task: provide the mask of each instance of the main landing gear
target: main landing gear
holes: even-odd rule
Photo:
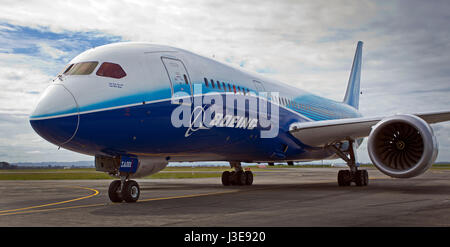
[[[358,166],[356,160],[357,159],[356,154],[356,144],[354,140],[349,140],[349,148],[345,153],[337,147],[333,145],[331,146],[339,157],[345,160],[350,169],[348,170],[340,170],[338,173],[338,186],[350,186],[353,181],[357,186],[367,186],[369,181],[368,174],[367,170],[358,170]],[[347,155],[348,152],[348,157]]]
[[[341,186],[350,186],[352,181],[353,182],[358,186],[367,186],[368,184],[368,174],[367,170],[358,170],[354,171],[348,170],[340,170],[338,173],[338,185]]]
[[[126,175],[121,175],[121,180],[115,180],[110,184],[108,192],[109,197],[112,202],[120,202],[124,201],[130,203],[135,202],[139,199],[140,193],[140,188],[137,182],[133,180],[129,180],[128,178],[128,174]]]
[[[235,185],[252,185],[253,181],[253,173],[250,171],[244,171],[241,166],[241,162],[230,162],[230,166],[236,170],[234,171],[226,171],[222,173],[222,183],[224,186]]]

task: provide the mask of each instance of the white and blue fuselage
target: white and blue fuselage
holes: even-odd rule
[[[41,136],[55,145],[80,153],[96,156],[131,156],[147,162],[147,174],[160,170],[170,161],[219,161],[274,162],[324,159],[337,157],[330,150],[308,146],[299,139],[292,136],[289,130],[291,123],[360,117],[358,110],[348,104],[319,97],[283,83],[254,74],[178,48],[144,43],[118,43],[91,49],[74,58],[65,70],[55,79],[44,93],[30,117],[30,122],[34,130]],[[189,126],[174,126],[171,120],[172,113],[181,104],[174,104],[173,96],[181,93],[192,102],[200,102],[203,109],[210,106],[212,102],[204,102],[203,97],[212,92],[220,94],[225,102],[227,94],[244,99],[248,97],[261,97],[261,92],[278,92],[277,97],[268,98],[268,104],[279,105],[278,134],[272,138],[260,138],[260,132],[262,128],[258,122],[254,122],[255,126],[239,125],[239,119],[207,128],[193,129]]]

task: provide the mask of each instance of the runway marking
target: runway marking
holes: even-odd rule
[[[2,213],[12,212],[23,211],[36,208],[40,208],[45,207],[57,205],[68,203],[85,199],[92,197],[99,194],[99,191],[97,190],[85,187],[71,187],[74,188],[79,188],[93,191],[94,193],[90,195],[82,197],[72,199],[64,201],[46,204],[41,205],[33,206],[22,208],[16,209],[4,210],[0,211],[0,215],[5,215]]]
[[[102,206],[106,206],[107,204],[105,203],[103,204],[94,204],[82,205],[66,207],[54,208],[50,209],[32,210],[23,211],[0,214],[0,216],[14,215],[21,214],[35,213],[44,212],[56,211],[60,210],[71,209],[82,208],[91,207]]]
[[[65,201],[41,205],[18,209],[0,211],[0,216],[12,215],[32,213],[48,212],[53,211],[82,208],[95,207],[111,205],[121,205],[124,203],[109,203],[91,204],[74,206],[54,208],[49,209],[33,210],[27,210],[29,209],[38,208],[48,206],[56,205],[80,200],[89,198],[99,194],[98,190],[93,189],[85,187],[75,187],[91,190],[96,192],[88,196],[73,199]],[[139,203],[153,201],[170,200],[175,199],[190,198],[208,196],[226,194],[237,192],[244,192],[260,190],[273,189],[288,186],[299,185],[297,184],[285,184],[287,185],[270,186],[259,188],[249,189],[233,190],[214,192],[195,194],[167,197],[152,198],[146,199],[141,199],[135,203]],[[328,180],[324,181],[320,181],[320,183],[325,183],[336,182],[333,180]],[[386,179],[381,177],[373,177],[369,180]]]
[[[94,207],[112,205],[120,205],[123,203],[114,203],[110,204],[106,203],[101,203],[103,204],[94,204],[82,205],[66,207],[62,207],[49,209],[33,210],[23,210],[26,209],[35,208],[45,206],[43,205],[25,208],[21,211],[17,211],[21,209],[11,210],[8,211],[15,211],[17,212],[2,213],[7,211],[9,210],[1,211],[0,212],[0,216],[13,215],[19,214],[34,213],[54,211],[81,208]],[[178,196],[166,197],[155,198],[143,199],[140,200],[136,203],[152,201],[167,200],[175,199],[188,198],[207,196],[224,194],[238,192],[242,190],[231,190],[229,191],[214,192],[206,193],[194,194]],[[75,201],[73,200],[69,200],[71,201]],[[64,202],[70,202],[66,201]]]
[[[153,198],[140,200],[137,202],[145,202],[152,201],[167,200],[174,199],[189,198],[198,197],[214,195],[226,194],[229,193],[239,192],[242,190],[233,190],[229,191],[214,192],[206,193],[196,194],[177,196],[169,197]]]

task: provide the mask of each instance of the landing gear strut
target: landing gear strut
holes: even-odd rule
[[[231,172],[227,171],[226,171],[222,173],[222,183],[224,186],[235,185],[252,185],[253,181],[253,173],[250,171],[244,171],[241,166],[241,162],[230,162],[230,166],[236,170]]]
[[[356,153],[356,144],[354,140],[349,140],[349,147],[345,154],[342,150],[337,147],[333,145],[331,147],[336,153],[336,154],[346,162],[350,169],[348,170],[340,170],[338,173],[338,186],[350,186],[353,181],[357,186],[367,186],[369,181],[368,174],[367,170],[358,170],[358,165],[356,161],[357,160]],[[348,157],[347,155],[346,153],[348,153]]]
[[[120,180],[115,180],[110,184],[108,192],[109,197],[112,202],[120,202],[124,201],[130,203],[135,202],[139,199],[140,193],[140,188],[137,182],[133,180],[128,179],[129,175],[127,174],[121,174],[120,178],[122,179]]]

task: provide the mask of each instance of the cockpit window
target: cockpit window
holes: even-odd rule
[[[65,70],[64,75],[88,75],[92,73],[97,66],[98,64],[98,62],[80,62],[82,63],[78,63],[71,65]]]
[[[96,73],[96,75],[105,77],[109,77],[113,78],[118,79],[125,77],[127,75],[126,73],[119,64],[104,62],[100,67]]]
[[[66,74],[73,66],[75,64],[68,64],[70,65],[66,65],[64,68],[58,75]]]

